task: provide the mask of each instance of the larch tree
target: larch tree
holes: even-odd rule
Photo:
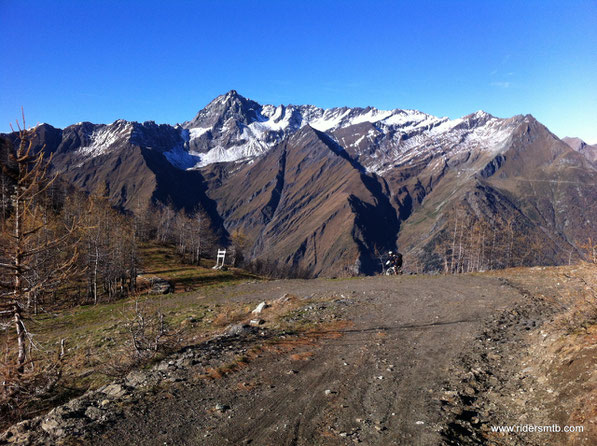
[[[14,326],[17,342],[16,369],[18,373],[23,373],[27,357],[27,342],[33,342],[24,321],[31,310],[32,298],[40,293],[46,293],[61,286],[73,273],[76,266],[77,250],[66,246],[77,222],[70,222],[70,226],[64,224],[44,207],[43,195],[48,191],[55,179],[48,176],[49,160],[45,159],[43,149],[33,154],[32,145],[35,130],[26,130],[24,116],[22,130],[19,125],[18,145],[8,144],[7,155],[2,163],[2,171],[8,182],[8,204],[0,235],[0,285],[2,289],[0,304],[0,315]],[[46,262],[51,258],[51,268]]]
[[[597,263],[597,241],[592,240],[592,237],[588,237],[587,242],[579,246],[580,249],[584,250],[584,254],[585,260],[591,263]]]
[[[242,230],[237,229],[232,232],[230,237],[231,241],[231,262],[232,266],[237,266],[242,265],[245,260],[246,252],[249,246],[249,242],[248,238]],[[376,253],[379,254],[379,251],[376,247]],[[381,255],[377,255],[381,259]],[[382,270],[384,265],[382,263]]]

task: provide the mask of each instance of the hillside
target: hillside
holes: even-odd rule
[[[388,199],[386,186],[380,178],[369,174],[356,162],[350,158],[325,134],[306,126],[284,142],[279,144],[253,164],[246,166],[232,175],[219,186],[214,186],[209,192],[216,202],[228,229],[241,229],[253,240],[252,255],[279,259],[283,262],[305,268],[316,274],[333,274],[374,273],[378,268],[375,252],[384,252],[394,247],[398,226],[396,214]],[[242,197],[237,194],[239,190],[245,191]]]
[[[574,150],[578,152],[583,154],[586,158],[595,163],[597,162],[597,145],[594,144],[592,145],[587,144],[586,142],[579,138],[573,137],[565,137],[561,139],[567,144]]]
[[[103,295],[100,304],[93,304],[93,300],[73,301],[77,296],[67,295],[60,300],[44,302],[42,311],[30,312],[27,318],[27,325],[34,341],[31,345],[31,374],[49,387],[28,386],[30,377],[26,373],[21,382],[14,380],[9,362],[5,363],[2,370],[5,375],[0,410],[0,430],[21,419],[28,418],[108,382],[133,367],[146,365],[152,361],[185,345],[192,345],[213,335],[223,328],[240,309],[238,305],[222,302],[215,302],[207,297],[216,290],[227,285],[265,280],[236,268],[229,268],[225,271],[211,269],[214,261],[203,259],[200,266],[181,262],[180,256],[174,247],[151,243],[140,243],[139,248],[140,271],[136,279],[136,289],[126,297],[116,300]],[[161,315],[165,332],[169,333],[173,326],[177,334],[175,339],[170,335],[158,340],[159,348],[152,349],[148,357],[137,354],[131,343],[131,332],[138,317],[146,318],[147,330],[154,330],[157,314]],[[9,324],[4,324],[1,332],[8,352],[18,343]],[[57,370],[59,379],[53,383],[54,374]],[[40,392],[41,398],[33,390]]]

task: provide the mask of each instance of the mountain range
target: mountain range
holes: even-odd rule
[[[457,256],[464,265],[465,251],[469,270],[475,255],[477,270],[497,265],[560,264],[579,257],[588,237],[597,237],[597,148],[574,138],[559,139],[531,115],[519,115],[504,119],[479,111],[458,119],[440,118],[414,110],[339,107],[324,109],[309,105],[262,105],[231,91],[214,99],[192,119],[176,126],[118,120],[109,125],[83,122],[59,129],[43,123],[36,128],[36,147],[53,154],[53,169],[82,190],[93,191],[104,184],[114,205],[136,213],[152,202],[172,203],[177,208],[206,210],[214,227],[225,237],[236,229],[242,231],[249,241],[250,256],[306,269],[317,275],[331,276],[374,273],[380,271],[380,254],[397,248],[405,254],[406,270],[433,271],[452,269]],[[480,241],[473,250],[473,236]]]

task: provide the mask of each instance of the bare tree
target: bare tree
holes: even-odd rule
[[[154,311],[140,306],[138,300],[135,300],[134,314],[126,323],[127,328],[131,336],[130,338],[132,347],[138,359],[142,359],[148,356],[152,356],[162,350],[166,351],[174,346],[176,342],[176,338],[179,334],[179,331],[173,331],[165,321],[163,313],[159,308]]]
[[[170,201],[168,204],[164,205],[158,207],[157,211],[157,215],[155,215],[157,223],[157,239],[159,242],[164,244],[172,242],[175,238],[173,232],[176,215],[176,212],[172,203]]]
[[[9,214],[2,227],[0,249],[0,268],[6,273],[1,276],[0,285],[4,291],[1,296],[0,307],[0,315],[11,319],[14,325],[17,341],[17,372],[22,374],[28,354],[26,344],[33,342],[24,322],[24,316],[30,310],[31,298],[40,292],[47,292],[60,286],[73,272],[78,254],[76,248],[72,251],[61,249],[73,232],[75,222],[70,227],[61,224],[43,205],[42,195],[47,191],[55,179],[48,176],[49,160],[44,159],[43,149],[36,154],[32,152],[32,139],[35,131],[25,129],[25,121],[23,116],[23,129],[19,128],[19,142],[18,147],[10,146],[6,164],[2,164],[3,173],[12,180]],[[51,252],[52,268],[46,268],[47,264],[39,259],[47,259]]]
[[[592,263],[596,263],[597,265],[597,242],[592,239],[592,237],[588,237],[587,242],[579,246],[580,248],[584,250],[586,260]]]
[[[384,259],[385,261],[385,253],[381,250],[380,250],[378,246],[375,246],[374,251],[374,256],[378,259],[381,270],[381,275],[385,275],[386,271],[385,264]]]
[[[174,222],[170,227],[172,232],[166,235],[165,239],[175,241],[176,247],[178,252],[181,256],[183,262],[199,265],[201,258],[205,256],[214,246],[217,238],[211,227],[210,220],[205,212],[200,209],[195,210],[190,216],[184,209],[175,213]],[[168,216],[167,207],[164,215]],[[190,258],[186,258],[189,253]]]

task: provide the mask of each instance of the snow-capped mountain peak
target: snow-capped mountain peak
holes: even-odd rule
[[[361,162],[366,169],[380,173],[392,166],[403,163],[439,149],[453,153],[470,150],[478,150],[493,153],[500,151],[514,127],[523,118],[506,120],[497,118],[482,110],[457,119],[438,117],[410,109],[381,110],[374,107],[337,107],[326,109],[311,105],[262,105],[232,90],[215,98],[191,120],[177,126],[159,125],[152,121],[141,123],[117,120],[111,124],[80,123],[65,129],[74,132],[79,141],[77,153],[81,158],[97,157],[117,147],[134,145],[162,152],[171,164],[181,169],[193,169],[220,162],[231,162],[253,159],[267,152],[278,143],[307,125],[326,133]]]
[[[401,135],[407,137],[429,130],[446,122],[448,118],[440,118],[414,110],[382,110],[372,107],[360,108],[338,107],[326,109],[310,105],[261,105],[232,90],[216,98],[197,114],[193,120],[184,123],[182,127],[189,130],[189,140],[186,145],[187,153],[195,160],[199,160],[193,167],[200,167],[217,162],[228,162],[251,158],[261,155],[283,139],[308,124],[316,130],[330,133],[363,123],[370,123],[378,127],[381,132]],[[484,119],[480,114],[476,119]]]

